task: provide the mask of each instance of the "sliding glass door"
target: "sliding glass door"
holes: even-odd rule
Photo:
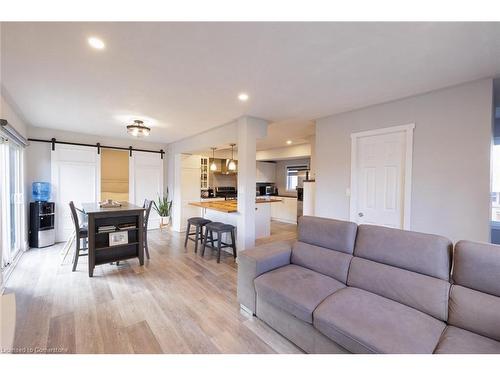
[[[21,203],[20,198],[21,194],[20,187],[22,182],[20,174],[21,170],[20,165],[20,147],[10,142],[9,145],[9,190],[10,200],[9,204],[10,216],[10,246],[11,258],[21,249],[21,238],[20,234],[21,228]]]
[[[2,187],[0,193],[2,211],[1,216],[2,226],[1,230],[2,254],[2,268],[8,266],[12,261],[21,248],[24,240],[23,230],[24,226],[23,203],[22,156],[23,158],[22,148],[15,143],[4,139],[0,144],[0,161],[2,172],[1,183]]]

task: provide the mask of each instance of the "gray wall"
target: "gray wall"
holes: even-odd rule
[[[350,184],[350,171],[351,133],[384,127],[415,123],[412,187],[411,230],[441,234],[453,240],[465,239],[484,241],[489,241],[490,197],[490,149],[492,137],[492,79],[487,79],[388,103],[374,106],[317,120],[316,125],[316,215],[326,217],[349,219],[349,198],[345,193]]]
[[[302,158],[300,159],[284,160],[276,162],[276,186],[278,189],[278,193],[281,195],[296,197],[297,195],[296,191],[290,192],[286,192],[286,174],[288,166],[305,165],[310,166],[310,158]]]

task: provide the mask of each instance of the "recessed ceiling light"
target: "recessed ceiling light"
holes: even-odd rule
[[[292,144],[292,140],[288,140],[287,139],[286,144],[291,145]]]
[[[238,98],[239,100],[244,102],[248,100],[249,99],[249,95],[245,93],[240,93],[238,96]]]
[[[94,48],[97,49],[101,50],[105,48],[105,43],[100,39],[96,37],[89,37],[88,40],[89,45]]]

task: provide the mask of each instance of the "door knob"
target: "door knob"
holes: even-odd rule
[[[359,212],[358,215],[359,217],[363,217],[365,215],[361,212]]]

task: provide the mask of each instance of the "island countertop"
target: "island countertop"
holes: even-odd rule
[[[230,200],[228,201],[220,201],[198,202],[190,202],[189,205],[200,207],[206,209],[214,210],[216,211],[228,213],[237,213],[237,200]],[[272,198],[270,199],[256,199],[256,204],[268,203],[272,203],[281,202],[281,199]]]

